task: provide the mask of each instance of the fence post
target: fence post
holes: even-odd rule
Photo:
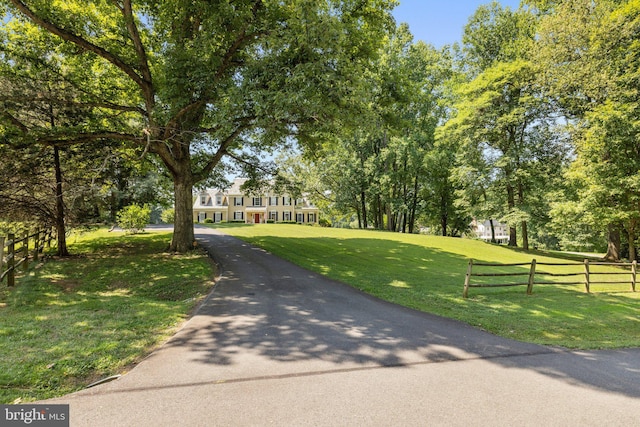
[[[23,239],[22,254],[23,258],[24,256],[23,271],[27,271],[28,270],[29,260],[29,250],[28,246],[29,242],[29,233],[27,230],[25,238]]]
[[[472,270],[473,263],[473,259],[470,259],[469,262],[467,272],[465,278],[464,288],[463,293],[463,298],[467,298],[468,296],[468,291],[470,283],[470,279]]]
[[[590,278],[589,265],[589,261],[588,259],[584,259],[585,277],[585,284],[586,292],[589,293],[590,293]]]
[[[632,279],[631,283],[632,287],[632,291],[634,291],[635,293],[636,287],[636,282],[637,264],[637,260],[633,260],[631,268],[632,270]]]
[[[7,265],[8,269],[8,274],[7,278],[8,278],[7,286],[11,287],[15,286],[15,238],[15,234],[8,234],[7,238],[9,239],[8,252],[8,261]]]
[[[529,277],[527,291],[527,295],[531,295],[532,294],[532,290],[534,283],[535,274],[536,266],[536,259],[532,259],[531,266],[529,274]]]
[[[41,232],[37,231],[34,234],[34,249],[33,260],[37,263],[39,256],[40,233]]]

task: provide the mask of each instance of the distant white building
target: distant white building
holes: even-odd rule
[[[484,241],[490,242],[492,237],[491,230],[491,221],[489,220],[480,221],[474,219],[471,225],[472,229],[476,236],[478,238]],[[508,225],[499,222],[493,219],[493,225],[495,236],[495,240],[499,243],[504,244],[508,243],[509,239],[509,229]]]

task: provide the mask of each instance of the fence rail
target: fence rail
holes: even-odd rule
[[[47,230],[43,231],[37,231],[32,234],[26,233],[24,237],[16,238],[16,234],[9,234],[5,237],[0,236],[0,283],[7,277],[7,286],[11,287],[15,286],[15,282],[16,272],[21,265],[24,271],[27,271],[30,260],[38,261],[39,255],[43,250],[45,245],[49,246],[54,237],[52,230]],[[32,241],[32,253],[30,256],[30,241]]]
[[[637,262],[626,263],[598,262],[585,259],[583,263],[573,262],[560,263],[538,262],[534,259],[528,263],[517,263],[505,264],[476,262],[470,258],[465,279],[463,297],[468,298],[469,288],[527,286],[527,294],[531,295],[534,285],[584,285],[588,294],[592,284],[630,284],[632,292],[636,290],[637,268]],[[504,283],[472,283],[472,277],[516,277],[519,276],[527,276],[527,281]],[[484,273],[473,271],[474,267],[493,267],[508,268],[529,266],[529,272],[522,271],[493,273]],[[538,266],[569,267],[582,267],[581,271],[563,272],[565,273],[537,270]],[[581,277],[583,280],[563,281],[536,280],[536,275],[551,277]],[[630,271],[592,271],[591,266],[613,266],[626,268],[630,267]],[[594,276],[597,277],[602,275],[627,275],[627,280],[594,280]]]

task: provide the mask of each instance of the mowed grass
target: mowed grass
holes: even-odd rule
[[[20,403],[62,395],[82,388],[96,380],[124,372],[172,334],[213,285],[214,266],[204,253],[177,255],[163,252],[171,238],[171,233],[150,233],[128,235],[99,231],[69,238],[69,247],[74,257],[62,259],[50,259],[17,279],[17,287],[8,290],[5,282],[0,285],[0,403]]]
[[[640,347],[640,292],[630,292],[630,284],[591,285],[591,293],[587,294],[583,285],[535,285],[532,295],[526,295],[526,286],[493,288],[471,288],[467,299],[461,298],[469,258],[483,262],[512,263],[532,261],[558,263],[567,261],[557,254],[538,252],[534,254],[472,240],[434,236],[401,234],[367,230],[352,230],[312,227],[287,224],[267,224],[243,226],[235,224],[217,225],[226,232],[309,269],[353,286],[382,299],[419,310],[460,320],[498,335],[528,342],[579,349]],[[485,282],[508,281],[527,282],[527,276],[506,278],[480,278]],[[495,272],[529,271],[529,266],[491,269]],[[540,266],[540,270],[551,272],[568,272],[568,267]],[[599,280],[626,280],[629,276],[600,276]],[[592,267],[592,271],[621,271],[613,267]],[[582,277],[555,279],[559,281],[582,280]],[[582,266],[571,267],[572,271],[582,271]],[[545,277],[545,281],[555,278]]]

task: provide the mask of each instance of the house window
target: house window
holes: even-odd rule
[[[289,211],[284,211],[283,214],[283,221],[291,221],[291,212]]]
[[[243,197],[234,197],[234,206],[243,206]]]
[[[254,197],[253,200],[253,206],[262,206],[262,198],[260,197]]]
[[[315,223],[316,221],[316,214],[314,213],[309,213],[307,217],[308,219],[307,223],[308,222],[311,223]]]
[[[299,206],[303,205],[303,199],[301,198],[297,198],[295,202],[297,206]]]
[[[297,213],[296,216],[296,222],[301,223],[305,222],[304,221],[304,214],[302,213]]]
[[[235,211],[234,214],[234,220],[243,220],[244,218],[244,212],[242,211]]]
[[[278,204],[278,197],[269,197],[269,205],[272,206],[277,206]]]
[[[222,221],[222,212],[218,212],[214,213],[214,222],[218,223]]]
[[[199,212],[198,217],[198,222],[204,222],[204,221],[206,218],[206,212]]]
[[[275,221],[279,220],[278,219],[278,212],[276,211],[270,211],[269,214],[269,219]]]
[[[222,195],[217,195],[216,198],[216,205],[220,206],[221,204],[222,206],[222,202],[223,198]]]
[[[207,196],[208,195],[204,194],[200,196],[200,204],[204,206],[207,204]]]
[[[291,204],[291,198],[286,196],[284,197],[283,198],[283,205],[286,206],[290,206]]]

